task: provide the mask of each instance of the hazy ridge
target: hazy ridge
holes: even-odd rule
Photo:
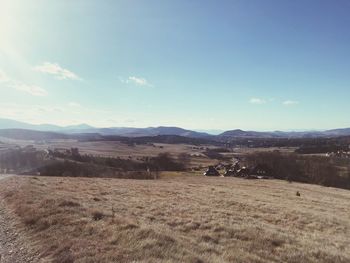
[[[327,137],[350,136],[350,128],[334,129],[322,131],[294,131],[290,132],[282,131],[269,131],[265,132],[257,131],[246,131],[238,129],[229,130],[219,134],[215,135],[204,132],[200,132],[182,128],[180,127],[165,127],[165,126],[141,128],[129,127],[113,127],[99,128],[84,124],[65,126],[61,126],[49,124],[31,124],[9,119],[0,119],[0,136],[9,137],[17,139],[28,132],[21,132],[18,130],[30,130],[33,136],[48,138],[62,138],[72,137],[66,135],[83,134],[99,137],[99,135],[106,136],[140,137],[152,136],[171,135],[193,138],[203,138],[208,139],[219,138],[223,139],[238,138],[308,138]]]

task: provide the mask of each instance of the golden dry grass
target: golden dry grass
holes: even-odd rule
[[[40,252],[43,261],[64,262],[308,262],[350,262],[350,191],[274,180],[248,180],[233,178],[208,178],[195,176],[179,177],[169,176],[157,181],[144,181],[113,179],[26,177],[16,177],[4,179],[0,188],[0,196],[4,198],[8,208],[12,210],[21,221],[21,231],[30,237],[35,249]],[[296,191],[301,193],[301,197],[296,197]]]

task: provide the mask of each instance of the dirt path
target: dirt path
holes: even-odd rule
[[[20,235],[16,229],[15,224],[8,210],[7,211],[3,200],[0,200],[0,263],[16,263],[39,262],[32,253],[29,253],[28,244],[24,239],[26,239]],[[0,184],[7,178],[15,175],[0,175]]]

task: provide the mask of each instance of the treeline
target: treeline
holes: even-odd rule
[[[328,153],[332,153],[340,151],[344,151],[345,152],[349,151],[349,146],[347,145],[312,145],[308,146],[302,146],[298,148],[295,152],[301,154],[309,154]]]
[[[130,170],[143,170],[147,167],[141,162],[137,162],[133,160],[117,158],[107,157],[102,157],[84,154],[80,154],[78,148],[73,148],[63,151],[49,150],[49,155],[55,159],[68,160],[76,162],[93,164],[96,165],[110,167],[125,171]]]
[[[111,167],[93,164],[94,163],[81,163],[75,162],[68,160],[62,161],[56,161],[50,164],[44,166],[38,169],[41,176],[46,176],[69,177],[100,177],[132,179],[158,179],[158,171],[147,171],[143,170],[135,171],[122,171]]]
[[[57,161],[39,169],[40,175],[47,176],[83,177],[109,177],[135,179],[154,179],[158,177],[158,171],[181,171],[186,169],[184,163],[178,161],[169,154],[167,153],[162,153],[155,157],[147,157],[142,161],[138,161],[126,159],[107,157],[100,157],[89,155],[80,155],[78,149],[74,148],[65,153],[57,152],[52,152],[53,156]]]
[[[33,169],[37,168],[45,164],[47,160],[45,160],[45,152],[29,148],[21,149],[23,148],[12,149],[4,150],[0,152],[0,170],[3,172],[12,172],[10,171],[18,172],[22,172],[29,171]]]
[[[240,146],[249,147],[253,148],[254,147],[297,147],[304,148],[313,147],[317,148],[322,149],[330,147],[339,148],[345,148],[349,149],[350,139],[349,135],[344,137],[328,138],[236,138],[226,141],[222,141],[227,148],[239,147]]]
[[[84,154],[80,154],[78,148],[72,148],[64,152],[56,151],[50,151],[49,154],[54,158],[58,158],[83,163],[87,163],[102,166],[114,168],[121,171],[143,171],[147,170],[158,171],[180,171],[185,170],[189,160],[187,159],[185,154],[181,154],[176,158],[172,157],[169,153],[161,153],[154,157],[145,157],[140,161],[130,159],[126,159],[110,157],[104,157]]]
[[[98,139],[89,139],[89,141],[118,141],[129,145],[138,144],[158,143],[173,144],[185,144],[200,145],[204,144],[215,145],[221,145],[221,143],[216,141],[212,138],[197,138],[187,137],[176,135],[161,135],[153,136],[131,137],[126,137],[110,135],[105,135]]]
[[[206,151],[204,153],[207,157],[211,159],[224,160],[228,159],[230,158],[226,158],[222,153],[229,152],[229,150],[224,148],[216,148],[218,149],[212,148],[214,149],[206,149]]]
[[[176,159],[167,153],[162,153],[154,157],[145,157],[140,160],[123,159],[119,158],[93,156],[91,155],[80,154],[78,149],[74,148],[63,151],[39,151],[34,148],[29,147],[0,151],[0,172],[7,173],[30,174],[38,174],[46,176],[76,176],[99,177],[114,177],[123,178],[146,179],[153,179],[159,171],[182,171],[186,169],[189,162],[188,156],[184,154],[180,154]]]
[[[299,155],[294,153],[290,154],[283,154],[277,151],[273,152],[268,152],[254,153],[247,156],[246,160],[249,166],[263,165],[269,168],[273,172],[272,176],[275,178],[291,181],[309,183],[341,188],[350,189],[350,165],[348,162],[347,166],[339,167],[339,160],[321,156],[307,156]]]

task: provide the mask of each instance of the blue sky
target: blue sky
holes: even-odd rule
[[[86,123],[96,126],[124,126],[141,127],[165,125],[197,129],[234,129],[275,130],[320,129],[350,127],[349,113],[350,109],[350,1],[292,0],[193,1],[147,0],[103,1],[81,0],[35,0],[31,1],[3,0],[0,9],[0,117],[36,123],[51,123],[63,125]]]

